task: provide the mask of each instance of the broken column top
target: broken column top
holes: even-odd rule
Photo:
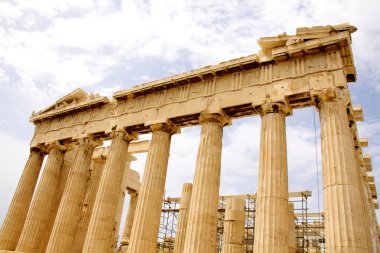
[[[275,37],[264,37],[259,39],[258,42],[262,50],[272,49],[278,47],[287,46],[301,42],[307,41],[313,39],[317,39],[329,36],[337,33],[346,31],[350,33],[357,31],[357,28],[346,23],[341,23],[343,24],[322,26],[305,27],[297,28],[295,35],[289,35],[286,33],[282,33]]]

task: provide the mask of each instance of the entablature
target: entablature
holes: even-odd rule
[[[347,89],[347,77],[340,49],[331,47],[325,48],[319,43],[321,38],[334,43],[338,40],[345,40],[350,47],[349,35],[351,31],[345,30],[332,30],[323,37],[319,37],[312,32],[303,32],[308,39],[306,42],[286,46],[281,44],[281,47],[298,47],[314,45],[316,49],[310,54],[306,54],[280,61],[274,60],[272,51],[280,47],[271,47],[271,53],[261,51],[258,55],[252,55],[224,62],[214,66],[209,66],[193,71],[141,85],[114,93],[114,100],[110,101],[105,97],[89,94],[80,89],[73,92],[61,99],[51,106],[31,116],[31,120],[36,126],[35,134],[31,143],[32,147],[59,140],[74,140],[80,137],[91,135],[97,138],[109,139],[108,134],[115,130],[125,130],[129,132],[142,133],[150,132],[150,128],[145,123],[152,121],[164,121],[169,120],[175,125],[182,127],[199,124],[199,117],[202,112],[209,111],[222,111],[231,119],[258,114],[253,105],[259,105],[268,101],[278,101],[283,100],[293,109],[315,105],[311,95],[313,91],[332,88]]]
[[[130,89],[123,90],[115,92],[112,96],[117,100],[130,98],[175,87],[186,85],[238,72],[245,71],[275,64],[282,61],[316,54],[323,52],[339,51],[343,59],[344,67],[354,68],[352,57],[351,42],[350,34],[356,30],[356,28],[347,24],[343,24],[335,26],[327,26],[307,28],[299,28],[296,35],[287,35],[282,34],[276,37],[260,38],[258,42],[262,49],[259,53],[223,62],[213,66],[209,66],[194,70],[190,72],[177,75],[148,83],[135,86]],[[356,75],[356,72],[351,69],[346,74]],[[354,81],[356,77],[352,78],[347,76],[347,81]]]

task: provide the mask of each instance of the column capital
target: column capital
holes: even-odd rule
[[[267,114],[274,113],[280,113],[286,116],[288,116],[292,115],[292,109],[289,104],[287,100],[281,100],[277,101],[267,100],[266,102],[258,105],[252,105],[260,116],[263,116]]]
[[[46,155],[48,152],[48,150],[46,146],[44,145],[37,145],[39,146],[31,147],[30,148],[30,152],[34,152],[39,153],[42,155]]]
[[[351,108],[351,104],[349,92],[347,89],[339,88],[325,88],[327,89],[311,90],[310,92],[310,96],[316,107],[319,109],[321,105],[322,104],[326,102],[335,102],[339,101],[343,102],[345,106],[350,106]]]
[[[223,112],[219,112],[221,113],[201,113],[200,117],[199,115],[199,120],[200,124],[207,123],[219,123],[222,127],[226,125],[230,125],[231,123],[231,119]]]
[[[122,130],[116,130],[118,131],[113,131],[108,135],[112,138],[111,139],[117,138],[121,138],[127,141],[128,142],[132,141],[137,139],[137,134],[135,133],[130,133],[126,131]]]
[[[47,151],[49,154],[51,150],[54,149],[59,150],[57,151],[65,152],[69,150],[69,149],[68,145],[63,145],[58,142],[60,141],[54,141],[56,142],[47,143],[46,146]]]
[[[322,103],[327,102],[332,102],[337,100],[337,98],[336,93],[334,88],[330,88],[328,89],[314,90],[310,91],[310,96],[317,108],[319,108]]]
[[[88,136],[88,137],[79,138],[76,140],[76,144],[81,145],[90,146],[88,147],[94,148],[98,146],[100,146],[104,143],[99,139],[97,139],[92,136]]]
[[[150,128],[152,132],[159,131],[161,131],[169,133],[171,135],[178,133],[180,133],[180,127],[179,127],[171,122],[170,120],[166,120],[166,122],[160,123],[154,123],[149,125]]]

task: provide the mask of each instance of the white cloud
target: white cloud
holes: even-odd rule
[[[200,2],[189,1],[175,2],[167,0],[141,5],[134,1],[124,2],[119,6],[103,1],[92,2],[88,1],[75,3],[66,1],[38,4],[19,2],[17,6],[7,4],[8,8],[15,9],[22,14],[8,16],[12,21],[2,33],[9,39],[0,44],[4,53],[2,57],[7,63],[16,66],[19,72],[30,77],[36,82],[46,82],[44,77],[49,76],[50,88],[61,94],[70,91],[72,87],[96,85],[106,76],[110,69],[121,61],[132,60],[136,58],[157,57],[167,61],[177,60],[184,51],[188,52],[186,61],[193,67],[197,67],[231,58],[256,52],[258,48],[255,40],[261,36],[270,36],[285,31],[294,33],[295,28],[300,26],[338,23],[348,20],[359,26],[358,41],[370,46],[358,48],[360,55],[376,57],[378,51],[374,29],[368,29],[368,23],[373,23],[376,19],[374,12],[378,4],[371,0],[367,5],[351,1],[344,4],[338,1],[325,4],[293,0],[279,6],[278,1],[257,2],[253,1],[227,1],[222,5],[216,1]],[[21,22],[30,11],[28,22],[37,29],[32,30],[18,29],[17,22]],[[45,29],[38,30],[38,21],[43,15],[49,24]],[[357,9],[372,13],[373,15],[356,15]],[[335,15],[338,9],[340,15]],[[69,16],[70,11],[75,15]]]
[[[9,77],[8,77],[3,69],[0,69],[0,84],[3,83],[5,83],[9,81]]]
[[[15,6],[7,2],[0,2],[0,8],[2,11],[1,19],[5,20],[5,22],[12,24],[12,21],[21,17],[22,13],[20,9],[19,9]]]

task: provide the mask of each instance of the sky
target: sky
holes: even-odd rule
[[[0,139],[3,143],[0,148],[0,223],[2,223],[28,156],[30,142],[35,127],[27,120],[33,111],[41,110],[77,88],[111,97],[113,92],[139,84],[239,57],[257,53],[259,49],[256,41],[261,37],[275,36],[281,33],[295,34],[296,27],[336,24],[348,22],[359,29],[352,35],[354,60],[357,70],[357,82],[349,84],[354,105],[363,104],[365,121],[358,124],[360,138],[369,138],[369,147],[364,149],[364,154],[371,154],[375,176],[379,186],[380,144],[380,117],[377,110],[380,105],[380,36],[379,16],[380,1],[374,0],[298,0],[278,1],[274,0],[258,1],[175,0],[139,1],[88,1],[49,0],[21,1],[0,0]],[[320,133],[318,113],[312,107],[293,111],[293,116],[286,118],[289,180],[289,191],[313,190],[313,196],[308,200],[312,211],[322,210]],[[260,130],[260,117],[249,117],[234,120],[232,125],[224,128],[222,159],[221,195],[255,193],[257,184]],[[182,133],[172,136],[171,150],[165,196],[180,196],[183,183],[192,181],[200,135],[200,127],[182,128]],[[146,154],[140,154],[131,167],[143,173]]]

